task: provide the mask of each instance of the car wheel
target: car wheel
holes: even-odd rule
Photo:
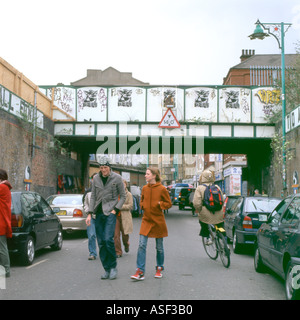
[[[183,210],[184,208],[184,206],[180,205],[179,206],[179,210]]]
[[[58,251],[62,249],[63,241],[63,236],[62,231],[63,230],[59,229],[57,236],[55,240],[55,243],[50,247],[54,250]]]
[[[29,236],[24,246],[20,256],[21,260],[21,263],[25,265],[30,265],[33,263],[35,256],[35,248],[34,239],[30,236]]]
[[[298,270],[298,274],[294,269],[290,262],[289,262],[286,270],[285,281],[285,286],[286,296],[287,300],[300,300],[300,291],[299,278],[300,280],[299,273],[299,268]]]
[[[241,247],[243,246],[239,243],[238,242],[237,235],[235,231],[234,230],[233,238],[233,242],[232,244],[234,253],[238,254],[239,253],[241,252]]]
[[[261,273],[263,273],[265,271],[265,267],[262,261],[261,255],[260,254],[259,249],[256,245],[254,259],[254,267],[256,271],[256,272]]]

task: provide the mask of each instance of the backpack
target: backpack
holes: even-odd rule
[[[204,192],[204,198],[203,203],[206,208],[210,211],[213,212],[221,210],[223,205],[223,200],[222,195],[220,190],[216,185],[212,185],[208,186],[203,184],[206,188]]]

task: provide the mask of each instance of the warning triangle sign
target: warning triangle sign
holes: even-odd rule
[[[168,108],[168,109],[164,115],[158,127],[161,128],[180,128],[180,125],[174,114],[170,108]]]

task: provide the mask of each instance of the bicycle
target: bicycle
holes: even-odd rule
[[[214,260],[216,260],[220,254],[221,261],[225,268],[229,268],[230,264],[230,250],[227,244],[227,242],[222,232],[226,232],[225,231],[222,227],[219,227],[215,225],[208,225],[210,236],[209,238],[203,237],[202,236],[202,241],[205,251],[210,258]]]

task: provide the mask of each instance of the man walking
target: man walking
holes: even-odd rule
[[[95,175],[93,179],[91,196],[88,216],[86,222],[88,226],[91,224],[91,219],[95,219],[96,234],[99,247],[99,254],[105,273],[101,277],[101,279],[116,279],[117,275],[117,264],[114,240],[115,227],[116,223],[116,216],[124,204],[126,196],[122,177],[118,174],[111,171],[110,164],[106,159],[101,159],[100,164],[100,170],[99,174]]]

